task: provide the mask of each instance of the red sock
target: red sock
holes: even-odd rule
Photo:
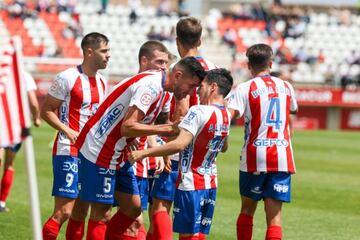
[[[269,240],[281,240],[282,238],[282,230],[281,226],[275,225],[270,225],[267,230],[266,234],[266,238],[264,239]]]
[[[55,221],[51,216],[44,225],[42,230],[43,240],[56,240],[57,237],[61,227],[59,223]]]
[[[139,229],[138,232],[137,239],[140,240],[146,240],[146,230],[143,224],[142,224]]]
[[[172,222],[168,213],[166,212],[168,211],[161,211],[154,213],[152,217],[153,223],[153,234],[157,240],[171,240],[172,238]]]
[[[206,238],[206,234],[203,233],[199,233],[199,240],[205,240]]]
[[[114,239],[118,240],[136,240],[139,238],[136,236],[131,236],[123,234],[123,235],[118,238],[113,239],[116,240]]]
[[[101,221],[96,221],[89,219],[88,224],[87,234],[86,239],[89,240],[104,240],[107,227],[106,223],[105,223]]]
[[[189,236],[185,237],[179,237],[179,240],[197,240],[200,238],[197,236]]]
[[[0,201],[6,202],[6,200],[10,191],[13,182],[14,174],[14,169],[10,168],[6,169],[5,168],[1,183],[1,190],[0,197]]]
[[[153,233],[148,232],[147,231],[146,240],[156,240],[156,239]]]
[[[69,240],[82,240],[82,239],[84,235],[84,230],[85,222],[83,221],[78,221],[71,218],[70,218],[67,225],[66,234],[66,239]]]
[[[240,240],[251,240],[252,238],[253,219],[253,217],[245,214],[240,214],[237,220],[237,239]]]
[[[110,240],[116,239],[120,239],[125,232],[128,227],[135,221],[135,218],[131,218],[126,215],[119,210],[118,210],[114,216],[113,214],[113,216],[108,223],[105,239]]]

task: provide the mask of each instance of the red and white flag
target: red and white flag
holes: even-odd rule
[[[28,118],[29,114],[28,102],[25,84],[22,78],[22,67],[19,60],[22,56],[18,46],[19,44],[15,44],[15,40],[11,40],[8,42],[0,43],[0,147],[4,147],[19,143],[29,135],[30,122]]]

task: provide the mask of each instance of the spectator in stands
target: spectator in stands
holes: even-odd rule
[[[43,12],[48,11],[48,9],[50,5],[50,1],[48,0],[38,0],[36,6],[36,10],[39,12]]]
[[[99,1],[101,2],[101,10],[97,13],[101,14],[106,13],[107,8],[108,4],[109,1],[107,0],[103,0]]]
[[[307,62],[309,56],[308,55],[304,48],[305,47],[300,47],[295,54],[295,61],[298,62]]]
[[[350,56],[349,56],[345,59],[346,63],[351,64],[349,65],[356,64],[360,64],[360,53],[355,50],[352,50]]]
[[[157,9],[157,16],[170,16],[171,10],[172,12],[171,5],[171,1],[167,0],[160,0],[160,2]]]
[[[130,10],[129,21],[130,25],[134,24],[137,20],[138,16],[136,11],[141,7],[141,0],[128,0],[128,5],[131,11]]]
[[[178,0],[178,15],[180,18],[186,16],[188,16],[189,15],[186,9],[186,5],[185,2],[187,1],[183,0]]]
[[[219,20],[222,16],[221,12],[217,9],[215,8],[211,8],[213,9],[210,9],[205,21],[206,23],[206,27],[208,34],[208,35],[211,39],[214,31],[215,32],[217,30],[218,26],[218,22]]]
[[[251,10],[253,18],[257,20],[260,20],[265,21],[267,17],[267,13],[266,11],[261,4],[262,3],[253,3],[252,6]]]
[[[236,46],[237,35],[235,30],[232,28],[227,28],[224,33],[222,40],[231,48],[235,48]]]
[[[283,44],[278,50],[275,55],[274,62],[281,64],[293,64],[295,63],[293,55],[290,50],[289,48],[288,48]]]
[[[147,36],[148,40],[155,40],[160,41],[161,37],[160,38],[160,34],[155,31],[155,27],[153,24],[150,28],[149,33],[148,31]]]

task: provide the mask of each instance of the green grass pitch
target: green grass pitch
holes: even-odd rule
[[[345,240],[360,239],[360,132],[319,131],[295,131],[293,141],[297,171],[292,180],[292,203],[283,205],[283,213],[284,239],[295,240]],[[231,128],[230,146],[227,152],[218,158],[219,187],[214,218],[210,235],[208,239],[224,240],[236,239],[235,226],[236,219],[240,209],[240,199],[238,189],[238,177],[239,155],[240,149],[243,143],[243,133],[241,128]],[[0,213],[0,239],[32,239],[27,181],[25,170],[23,151],[22,149],[16,159],[15,168],[15,181],[6,205],[12,210],[8,213]],[[52,212],[53,202],[51,195],[52,180],[51,151],[49,144],[54,136],[54,131],[44,124],[40,129],[33,129],[39,190],[42,221],[46,221]],[[253,239],[263,239],[266,229],[262,202],[260,202],[255,218]],[[65,226],[63,227],[58,239],[64,239]]]

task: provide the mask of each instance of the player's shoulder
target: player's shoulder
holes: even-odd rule
[[[212,109],[212,106],[210,105],[204,105],[198,104],[200,105],[194,105],[189,108],[189,112],[193,112],[199,115],[199,117],[203,116],[208,112],[210,111],[208,110]]]
[[[62,80],[71,81],[77,78],[80,74],[76,67],[71,67],[61,72],[56,75],[56,79]]]
[[[208,71],[209,70],[211,70],[219,68],[218,66],[217,66],[211,61],[201,56],[197,56],[194,58],[196,58],[198,62],[202,65],[204,69]]]

